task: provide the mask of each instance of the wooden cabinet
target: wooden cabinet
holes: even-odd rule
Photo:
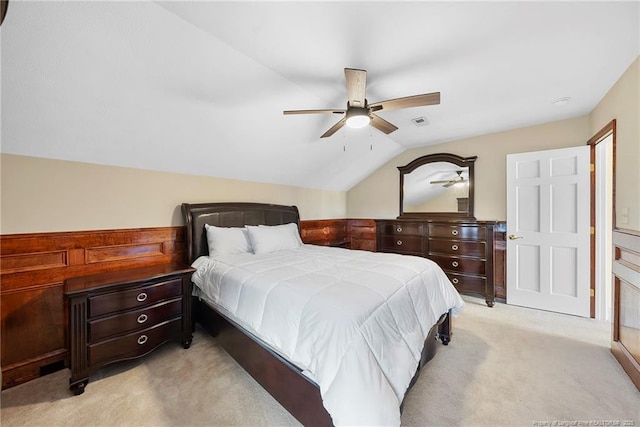
[[[65,295],[69,310],[70,367],[71,371],[70,388],[74,394],[82,394],[92,371],[111,363],[143,356],[167,341],[180,341],[185,349],[190,346],[192,338],[191,305],[191,275],[195,269],[177,264],[170,264],[151,267],[118,271],[69,279],[65,280]]]
[[[614,290],[612,318],[613,322],[611,351],[636,386],[640,391],[640,309],[640,249],[640,232],[636,231],[615,229],[613,233],[614,257],[613,264]]]
[[[480,296],[484,298],[488,306],[493,307],[496,296],[504,298],[506,295],[496,295],[496,283],[502,283],[505,271],[498,271],[504,268],[503,253],[497,251],[495,243],[496,236],[503,234],[504,223],[485,221],[464,222],[460,221],[424,220],[377,220],[377,246],[379,251],[421,256],[426,257],[436,262],[444,271],[460,293]]]

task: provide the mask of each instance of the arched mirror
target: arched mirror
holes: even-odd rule
[[[399,218],[447,218],[474,219],[474,163],[478,156],[462,157],[453,154],[442,153],[422,156],[403,166],[398,167],[400,174],[400,213]]]

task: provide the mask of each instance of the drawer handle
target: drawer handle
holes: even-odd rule
[[[402,232],[403,230],[401,226],[398,226],[396,230],[398,232]]]
[[[453,229],[452,231],[452,235],[457,236],[459,233],[457,229]]]
[[[453,277],[452,282],[454,285],[456,284],[460,284],[458,283],[460,282],[458,278],[454,278]]]
[[[453,267],[458,267],[459,265],[458,261],[453,261],[452,264]]]
[[[451,246],[452,250],[457,251],[459,249],[458,245],[455,244]]]
[[[140,324],[144,323],[148,320],[148,316],[147,315],[143,313],[138,316],[137,321]]]
[[[401,246],[403,244],[402,240],[399,240],[396,242],[398,246]]]
[[[148,337],[146,335],[142,335],[138,338],[137,342],[139,345],[143,345],[144,344],[148,341]]]
[[[146,300],[148,296],[145,292],[141,292],[141,293],[137,295],[136,299],[138,300],[136,301],[142,302]]]

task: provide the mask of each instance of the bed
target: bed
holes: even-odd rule
[[[274,230],[293,229],[299,240],[299,215],[297,207],[254,203],[183,203],[182,208],[187,228],[187,258],[197,269],[192,279],[194,286],[193,319],[217,339],[218,343],[287,410],[304,425],[399,424],[403,399],[425,365],[435,354],[438,337],[446,346],[450,339],[451,311],[460,311],[464,304],[442,271],[432,261],[421,258],[301,244],[285,250],[265,250],[263,237]],[[210,258],[207,229],[251,232],[253,247],[248,253],[214,253]]]

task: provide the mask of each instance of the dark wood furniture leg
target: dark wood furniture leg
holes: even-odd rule
[[[447,345],[451,340],[452,331],[451,328],[451,310],[450,309],[445,318],[439,325],[438,328],[438,335],[441,340],[443,345]]]

